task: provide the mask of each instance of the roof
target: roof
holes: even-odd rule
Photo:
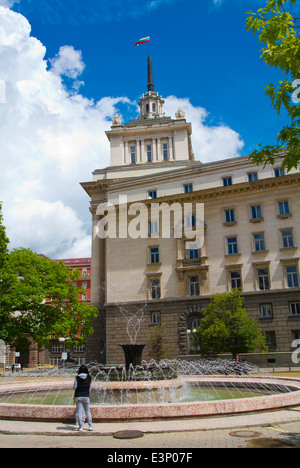
[[[53,261],[60,262],[60,261],[63,262],[65,264],[91,264],[91,258],[85,257],[84,258],[80,258],[64,259],[56,259]]]

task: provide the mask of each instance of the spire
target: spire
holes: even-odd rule
[[[154,91],[153,74],[152,59],[150,55],[148,58],[148,91]]]

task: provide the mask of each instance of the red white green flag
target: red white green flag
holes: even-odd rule
[[[139,45],[150,41],[150,36],[147,37],[143,38],[141,38],[137,43],[136,41],[135,46],[139,46]]]

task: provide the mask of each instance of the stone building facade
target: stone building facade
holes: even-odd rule
[[[140,320],[137,341],[146,345],[143,357],[149,360],[148,328],[164,321],[167,330],[166,345],[172,357],[195,355],[197,351],[192,348],[190,333],[199,323],[203,309],[207,306],[213,293],[229,291],[233,287],[243,288],[247,313],[256,320],[268,338],[269,351],[267,355],[254,354],[246,358],[264,365],[292,365],[293,341],[300,338],[299,248],[300,244],[300,172],[296,169],[284,174],[279,155],[274,166],[256,167],[245,156],[204,164],[195,160],[191,140],[192,128],[179,108],[174,119],[163,114],[163,99],[154,90],[152,80],[152,64],[150,60],[148,91],[141,97],[139,118],[123,125],[119,116],[114,117],[112,128],[107,134],[111,147],[111,164],[109,168],[95,170],[92,181],[81,184],[90,197],[93,223],[91,303],[106,313],[106,363],[112,364],[125,362],[120,344],[135,340],[131,319],[134,315]],[[87,343],[87,360],[101,360],[99,326],[96,319],[95,326],[97,330]]]

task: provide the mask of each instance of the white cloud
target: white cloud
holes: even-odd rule
[[[165,99],[165,109],[166,115],[174,115],[179,107],[185,112],[187,121],[192,122],[192,135],[193,149],[196,159],[204,163],[239,156],[244,144],[240,137],[240,135],[229,127],[223,124],[212,126],[205,124],[208,114],[206,109],[199,107],[194,107],[187,98],[178,98],[174,96],[170,96]]]
[[[45,58],[46,49],[40,41],[31,36],[31,27],[25,17],[6,8],[0,7],[0,82],[5,83],[5,102],[0,102],[0,199],[3,203],[4,220],[12,247],[27,247],[54,258],[86,256],[90,254],[91,222],[89,210],[89,200],[79,183],[91,180],[93,170],[109,166],[109,143],[104,132],[110,128],[112,116],[121,110],[117,107],[125,104],[131,113],[136,110],[136,104],[125,97],[104,97],[97,102],[87,99],[73,88],[70,93],[64,85],[62,77],[67,75],[71,80],[78,80],[85,65],[80,52],[70,46],[62,47],[49,66]],[[236,156],[242,144],[237,133],[223,125],[212,127],[204,124],[208,113],[205,109],[193,106],[188,99],[181,99],[171,96],[166,99],[166,113],[174,116],[179,106],[185,110],[187,120],[192,121],[194,150],[197,159],[204,161]]]
[[[121,102],[131,103],[127,98],[114,98],[106,97],[95,103],[79,94],[69,93],[63,85],[61,74],[67,74],[76,80],[84,68],[81,53],[70,47],[62,47],[52,63],[52,68],[47,69],[48,64],[44,59],[46,48],[35,38],[30,36],[31,28],[25,17],[5,8],[0,7],[0,80],[5,83],[6,96],[5,103],[0,103],[0,159],[1,163],[0,180],[0,200],[4,202],[3,210],[11,247],[25,246],[44,254],[55,256],[78,255],[78,248],[87,249],[84,255],[89,255],[90,231],[90,217],[88,209],[89,199],[78,183],[91,179],[91,174],[94,169],[107,166],[109,162],[109,144],[104,131],[110,128],[110,120],[117,111],[117,105]]]
[[[75,50],[73,46],[63,46],[59,48],[59,52],[54,59],[50,60],[51,66],[51,71],[55,74],[62,77],[65,76],[71,79],[75,80],[72,85],[73,89],[77,92],[79,90],[80,86],[84,84],[82,81],[77,80],[78,76],[80,76],[85,69],[85,65],[82,59],[82,52]]]

